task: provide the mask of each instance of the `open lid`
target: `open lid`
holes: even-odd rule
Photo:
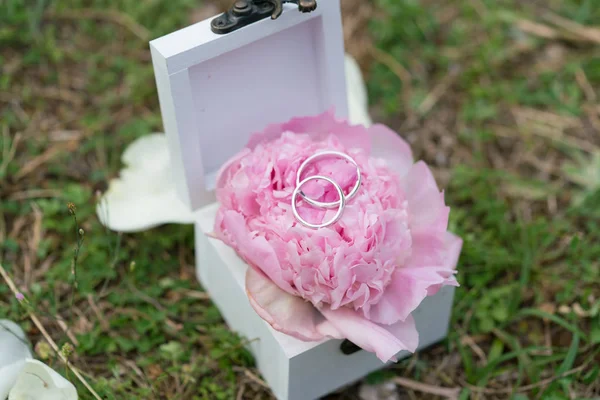
[[[211,32],[211,18],[152,41],[150,44],[164,126],[168,141],[175,182],[181,200],[193,210],[214,202],[214,191],[217,172],[223,164],[245,147],[251,135],[262,130],[271,123],[282,123],[294,117],[316,115],[334,108],[337,117],[348,118],[343,40],[339,0],[320,0],[316,11],[306,14],[298,11],[297,6],[286,4],[282,15],[276,20],[264,19],[227,34],[221,35]]]

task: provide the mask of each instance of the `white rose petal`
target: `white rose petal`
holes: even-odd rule
[[[24,332],[18,325],[11,321],[5,320],[0,320],[0,400],[5,400],[25,366],[26,359],[31,358],[31,353]]]
[[[11,321],[5,320],[0,320],[0,400],[48,400],[77,400],[78,396],[74,386],[51,368],[37,360],[31,359],[32,355],[24,332],[18,325]]]
[[[73,385],[59,374],[43,363],[39,361],[31,359],[27,359],[23,368],[14,386],[10,392],[8,400],[78,400],[77,391]]]

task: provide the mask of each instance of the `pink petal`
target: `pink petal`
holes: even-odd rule
[[[354,310],[344,307],[338,309],[334,311],[327,307],[320,310],[327,319],[342,335],[353,343],[365,350],[375,353],[380,360],[387,362],[394,359],[395,355],[404,350],[414,352],[418,345],[418,333],[412,316],[409,316],[406,320],[390,326],[383,326],[370,321],[365,318]]]
[[[247,227],[243,216],[237,212],[233,211],[225,211],[223,214],[222,223],[225,231],[231,235],[232,244],[239,254],[252,268],[261,270],[263,272],[282,289],[289,293],[295,294],[296,292],[292,287],[289,282],[282,277],[282,269],[276,254],[272,246],[262,236],[253,237]]]
[[[462,248],[463,244],[463,240],[455,234],[446,231],[445,240],[445,246],[446,252],[443,265],[447,268],[455,269],[458,263],[458,261]]]
[[[384,159],[390,168],[400,176],[404,176],[410,169],[413,164],[413,157],[411,149],[408,143],[395,132],[384,125],[378,124],[373,126],[368,130],[372,141],[371,156]]]
[[[429,288],[439,289],[442,285],[458,285],[453,275],[455,271],[439,266],[441,267],[431,267],[399,268],[393,274],[391,283],[387,286],[379,302],[370,308],[367,315],[371,321],[387,325],[396,323],[398,321],[405,321],[427,296],[431,294]]]
[[[445,231],[448,223],[449,207],[445,207],[443,194],[441,193],[429,168],[423,161],[416,162],[407,174],[403,179],[404,190],[406,194],[409,207],[410,221],[410,226],[412,231],[426,230]]]
[[[413,353],[416,351],[419,344],[419,334],[417,329],[416,324],[412,315],[411,315],[404,321],[400,321],[392,325],[386,326],[385,325],[385,329],[391,333],[397,338],[401,339],[406,346],[406,351]]]
[[[281,289],[262,273],[249,267],[246,274],[246,289],[250,303],[257,313],[276,330],[305,341],[318,341],[327,336],[340,336],[335,327],[324,318],[312,304],[300,298],[287,293]]]
[[[415,232],[412,238],[412,252],[410,257],[404,267],[422,267],[441,266],[448,269],[455,269],[457,265],[463,242],[461,238],[449,232],[437,233],[439,232]]]
[[[269,125],[263,132],[252,135],[247,146],[248,148],[253,149],[260,143],[274,140],[280,137],[283,132],[305,133],[310,135],[312,139],[316,141],[323,140],[331,134],[335,135],[347,149],[359,148],[364,150],[368,153],[371,147],[368,128],[361,125],[354,126],[345,121],[335,119],[334,111],[331,110],[317,116],[301,117],[295,118],[285,123]]]
[[[454,270],[457,266],[463,242],[461,238],[449,232],[446,232],[445,237],[445,250],[443,258],[443,267]],[[436,294],[442,286],[446,285],[459,287],[459,285],[455,278],[452,275],[445,283],[434,285],[428,288],[428,295],[431,296]]]
[[[227,173],[230,168],[238,162],[252,152],[246,148],[238,153],[224,164],[219,170],[217,174],[216,183],[216,188],[222,188],[226,186],[228,177]]]
[[[417,231],[412,233],[411,253],[410,257],[404,266],[405,267],[422,267],[439,266],[444,264],[444,260],[445,232],[425,231]]]

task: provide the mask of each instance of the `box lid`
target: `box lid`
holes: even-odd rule
[[[253,133],[262,131],[268,124],[285,122],[293,117],[315,115],[334,108],[337,117],[347,118],[347,105],[343,40],[339,0],[319,0],[317,10],[307,14],[299,12],[296,5],[286,4],[282,15],[276,20],[264,19],[227,34],[219,35],[212,32],[209,19],[157,39],[150,44],[164,127],[168,140],[175,183],[181,200],[194,210],[213,202],[216,175],[221,166],[244,147]]]

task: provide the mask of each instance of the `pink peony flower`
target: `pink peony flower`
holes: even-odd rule
[[[415,351],[418,344],[418,334],[411,314],[427,296],[433,295],[444,285],[458,286],[454,274],[462,244],[461,239],[446,231],[449,211],[429,169],[423,161],[414,164],[409,144],[382,124],[367,128],[336,120],[330,112],[316,117],[298,118],[284,124],[269,126],[263,133],[254,135],[247,147],[221,169],[217,182],[217,198],[220,204],[215,223],[215,235],[234,249],[249,265],[246,278],[246,288],[251,305],[274,329],[307,341],[320,340],[326,337],[348,339],[365,350],[373,352],[385,363],[402,350]],[[350,155],[361,168],[362,184],[357,195],[347,202],[342,218],[335,225],[315,230],[303,226],[292,216],[291,203],[298,167],[311,155],[324,150],[336,150]],[[342,159],[329,158],[313,163],[302,176],[324,175],[333,178],[348,194],[356,182],[356,167]],[[309,182],[303,188],[304,193],[315,200],[330,202],[338,200],[338,194],[332,185],[322,180]],[[337,209],[327,210],[313,207],[299,200],[299,212],[304,219],[313,223],[321,223],[331,219]]]

